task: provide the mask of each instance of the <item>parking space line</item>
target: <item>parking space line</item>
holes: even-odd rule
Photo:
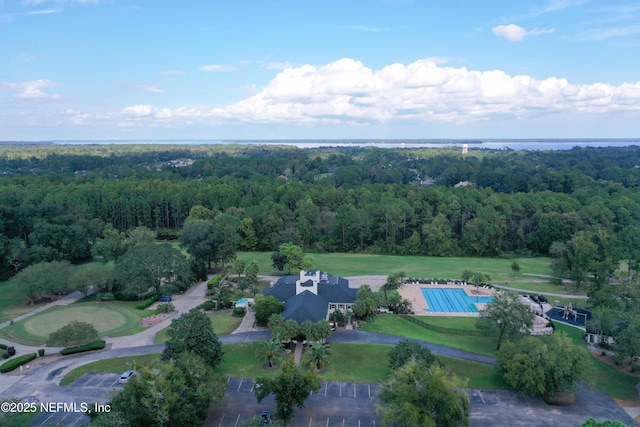
[[[345,425],[345,419],[343,419],[342,426],[344,427]]]
[[[326,427],[330,426],[329,425],[329,418],[327,418]]]
[[[344,384],[342,383],[343,382],[339,383],[339,397],[341,397],[342,385]]]
[[[482,392],[480,390],[479,393],[478,393],[481,398],[481,399],[484,405],[485,403]]]
[[[241,378],[241,380],[236,391],[239,392],[244,380],[244,378]]]
[[[310,417],[309,427],[313,426],[312,425],[312,417]]]
[[[371,387],[369,383],[368,385],[368,395],[370,399],[371,397]]]
[[[224,421],[225,414],[223,414],[221,419],[220,420],[220,421],[218,425],[218,427],[221,427],[222,425],[223,419]]]
[[[328,383],[329,382],[325,382],[325,391],[324,395],[326,396],[327,395]]]
[[[239,413],[235,424],[234,423],[234,427],[237,427],[238,424],[241,416]]]

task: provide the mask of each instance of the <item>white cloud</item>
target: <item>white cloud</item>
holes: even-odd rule
[[[200,67],[200,70],[204,71],[221,72],[228,71],[232,71],[236,68],[230,65],[205,65]]]
[[[507,25],[501,25],[493,27],[492,30],[493,34],[497,36],[506,38],[511,41],[521,41],[525,36],[534,35],[539,35],[543,34],[552,33],[556,30],[552,29],[539,29],[527,30],[519,25],[513,24]]]
[[[124,115],[140,117],[143,116],[148,116],[152,114],[154,107],[150,105],[145,105],[140,104],[126,107],[121,111]]]
[[[209,109],[184,107],[171,109],[147,105],[137,105],[125,108],[122,113],[129,116],[148,118],[158,125],[167,121],[196,121],[203,124],[236,123],[325,124],[386,124],[410,121],[427,123],[464,123],[508,117],[520,119],[548,114],[570,114],[623,112],[640,115],[640,82],[617,85],[602,83],[576,85],[563,78],[551,77],[541,80],[525,75],[512,76],[500,70],[481,71],[442,66],[428,60],[419,60],[407,65],[395,63],[378,70],[369,69],[361,61],[345,58],[323,66],[304,65],[283,70],[264,87],[235,104]]]
[[[585,40],[602,40],[611,38],[622,37],[638,34],[640,33],[640,25],[630,25],[628,26],[623,26],[604,28],[595,28],[582,33],[580,37]]]
[[[51,100],[59,98],[59,96],[46,94],[43,90],[58,85],[55,83],[48,80],[39,79],[31,81],[19,83],[12,83],[6,82],[0,84],[0,88],[14,93],[14,98],[21,100]]]

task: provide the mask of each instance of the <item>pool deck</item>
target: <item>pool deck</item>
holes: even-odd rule
[[[464,289],[467,294],[472,297],[489,297],[495,295],[495,290],[479,287],[477,292],[475,286],[471,285],[464,286],[460,285],[448,285],[440,284],[436,285],[420,284],[404,284],[398,291],[402,297],[410,301],[414,312],[416,315],[439,316],[467,316],[476,317],[480,314],[476,312],[430,312],[428,305],[422,293],[422,288]],[[476,305],[480,311],[486,305],[477,303]]]

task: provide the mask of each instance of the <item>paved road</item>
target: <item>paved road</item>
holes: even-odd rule
[[[597,390],[587,390],[579,393],[577,405],[569,407],[550,407],[538,398],[528,397],[512,391],[470,389],[469,393],[472,405],[472,425],[476,426],[579,426],[584,419],[591,416],[597,419],[616,419],[630,425],[639,425],[607,395]],[[0,397],[14,396],[44,402],[107,403],[113,390],[118,390],[117,374],[93,374],[83,377],[71,387],[62,387],[57,385],[60,379],[73,368],[95,360],[132,355],[162,352],[163,344],[138,347],[116,349],[95,353],[68,357],[36,369],[27,376],[23,376],[10,390],[2,393]],[[300,410],[292,426],[320,426],[335,425],[356,426],[379,425],[379,419],[375,413],[375,395],[379,386],[355,383],[323,383],[323,390],[309,399],[307,408]],[[207,426],[235,426],[239,420],[250,418],[264,409],[275,412],[275,403],[269,399],[258,405],[253,394],[251,380],[230,379],[225,402],[212,407]],[[353,331],[338,331],[332,335],[331,342],[346,342],[395,344],[400,338],[387,335]],[[40,426],[56,422],[66,425],[82,425],[87,419],[72,412],[40,414],[31,425]],[[491,358],[422,342],[438,354],[450,355],[489,364],[494,363]],[[269,331],[260,331],[221,336],[221,341],[226,344],[264,340],[269,338]]]

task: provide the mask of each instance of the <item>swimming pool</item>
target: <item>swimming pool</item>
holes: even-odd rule
[[[468,295],[464,289],[456,288],[421,288],[422,293],[427,303],[429,308],[426,312],[477,312],[479,311],[475,304],[478,303],[489,303],[493,301],[493,297],[473,297]]]

